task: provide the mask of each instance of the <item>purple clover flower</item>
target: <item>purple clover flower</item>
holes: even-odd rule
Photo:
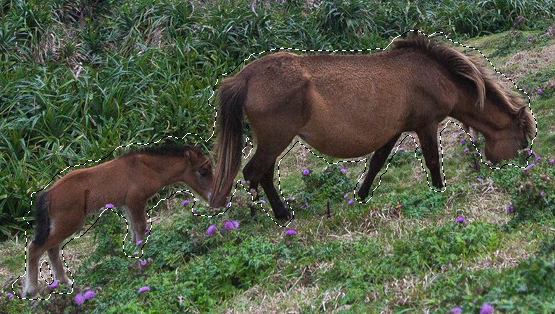
[[[224,224],[224,229],[227,231],[235,229],[235,228],[234,224],[230,221],[226,221]]]
[[[305,168],[305,169],[302,170],[302,175],[304,176],[308,176],[311,172],[310,170]]]
[[[552,165],[554,165],[555,163],[555,158],[554,160],[553,158],[549,160],[549,164]]]
[[[343,196],[344,200],[345,199],[348,197],[348,193],[345,193]]]
[[[7,293],[6,297],[8,298],[6,299],[11,299],[15,296],[14,295],[13,293]]]
[[[297,231],[294,229],[288,229],[285,231],[285,235],[288,236],[290,236],[297,235]]]
[[[494,311],[494,307],[491,305],[487,303],[484,303],[481,308],[480,310],[480,314],[492,314]]]
[[[150,231],[151,230],[147,227],[145,231],[145,235],[147,235]]]
[[[510,205],[507,205],[506,209],[506,213],[510,214],[514,212],[514,208],[512,204],[508,204]]]
[[[259,200],[261,204],[265,204],[267,202],[263,199]]]
[[[465,217],[463,216],[459,216],[455,219],[455,223],[464,223],[465,221]]]
[[[233,224],[235,229],[239,229],[239,222],[236,220],[232,221]]]
[[[476,178],[478,179],[476,179],[478,183],[483,183],[483,179],[479,177]]]
[[[540,197],[542,197],[542,198],[546,196],[546,192],[543,190],[541,190],[540,193]]]
[[[88,290],[84,293],[84,297],[86,300],[90,300],[94,298],[95,296],[95,292],[92,290]]]
[[[464,145],[465,143],[465,139],[461,139],[460,142],[461,145]]]
[[[345,174],[346,173],[346,169],[344,168],[342,168],[340,169],[341,173]]]
[[[82,306],[85,301],[85,297],[81,294],[80,293],[78,294],[74,297],[74,303],[78,306]]]
[[[144,286],[140,288],[139,287],[138,292],[139,294],[149,291],[150,291],[150,287],[148,286]]]
[[[349,199],[348,204],[348,205],[352,205],[354,203],[354,199]]]
[[[544,92],[543,91],[542,89],[538,89],[537,92],[538,95],[540,95]]]
[[[52,283],[48,285],[49,290],[50,289],[54,289],[58,287],[58,283],[57,281],[53,281]]]
[[[183,207],[187,206],[190,202],[189,200],[184,200],[181,204],[182,208]]]
[[[536,164],[532,163],[526,167],[525,170],[529,170],[533,168],[535,165]]]
[[[469,148],[466,148],[462,151],[465,153],[469,153]]]
[[[198,215],[198,211],[196,209],[192,209],[192,213],[195,215]]]
[[[147,265],[147,260],[139,260],[139,263],[141,267],[143,267]]]
[[[114,207],[114,205],[110,203],[106,204],[104,207],[107,209],[113,209]]]
[[[208,227],[206,232],[207,236],[212,236],[216,229],[216,226],[214,225],[212,225]]]
[[[138,246],[142,245],[143,244],[143,240],[138,240],[135,245]]]
[[[232,207],[231,206],[231,202],[228,202],[226,206],[228,208]]]
[[[455,307],[451,309],[449,313],[452,314],[461,314],[462,312],[462,308],[460,307]]]
[[[523,150],[525,152],[529,155],[533,154],[532,153],[530,149],[528,148],[527,148]]]

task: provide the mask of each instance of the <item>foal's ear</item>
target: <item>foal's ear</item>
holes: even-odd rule
[[[518,111],[517,118],[520,126],[523,127],[526,125],[527,120],[526,115],[526,111],[527,107],[525,106],[524,106]]]

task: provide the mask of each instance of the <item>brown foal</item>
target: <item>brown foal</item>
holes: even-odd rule
[[[250,63],[238,74],[224,80],[219,90],[218,134],[215,152],[217,161],[211,206],[223,206],[241,165],[243,111],[250,122],[257,144],[256,153],[243,169],[244,178],[256,192],[259,182],[264,189],[276,217],[280,219],[288,219],[290,215],[277,194],[273,181],[275,160],[297,135],[318,151],[337,158],[351,158],[363,156],[373,152],[368,173],[358,192],[362,199],[366,198],[371,185],[403,131],[416,131],[427,166],[431,172],[432,184],[440,189],[443,185],[440,174],[437,135],[438,124],[449,115],[485,135],[485,156],[494,163],[516,157],[518,150],[527,146],[527,139],[535,135],[535,122],[529,109],[518,94],[502,88],[478,62],[450,47],[416,33],[411,33],[407,38],[394,40],[392,50],[369,55],[298,55],[286,52],[272,54]]]
[[[93,167],[73,171],[64,176],[49,189],[39,194],[36,203],[35,238],[28,248],[27,255],[25,295],[33,296],[37,293],[39,259],[46,250],[53,268],[55,280],[61,283],[71,284],[64,271],[59,254],[61,242],[83,226],[87,215],[96,212],[108,203],[122,207],[130,222],[133,244],[143,240],[146,228],[146,218],[145,211],[148,200],[163,187],[182,181],[206,200],[210,200],[213,177],[211,159],[203,154],[201,150],[192,146],[181,146],[165,145],[129,153],[118,158]]]

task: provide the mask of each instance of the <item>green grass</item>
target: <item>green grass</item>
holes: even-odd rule
[[[382,170],[381,184],[367,204],[348,204],[353,187],[365,167],[364,162],[330,165],[298,146],[285,157],[280,166],[282,191],[297,215],[291,226],[300,233],[290,238],[261,210],[253,217],[249,216],[250,194],[238,190],[231,210],[214,218],[194,217],[174,200],[168,210],[156,208],[150,212],[158,220],[144,249],[145,268],[120,250],[125,230],[123,220],[114,214],[105,215],[86,236],[72,241],[64,250],[76,284],[73,292],[33,304],[27,301],[6,299],[11,283],[1,287],[0,312],[16,313],[80,311],[72,304],[75,294],[90,288],[98,295],[81,308],[88,312],[223,312],[232,308],[239,312],[314,312],[339,311],[363,313],[394,312],[446,312],[455,305],[476,313],[484,301],[499,310],[513,313],[554,311],[555,284],[553,280],[555,211],[555,166],[549,165],[555,143],[554,114],[553,67],[548,65],[522,74],[516,82],[532,96],[532,108],[538,120],[538,135],[533,150],[543,158],[528,172],[511,166],[495,172],[482,165],[479,174],[471,169],[471,157],[463,152],[464,147],[446,131],[444,139],[444,169],[448,182],[446,192],[439,193],[429,190],[425,173],[412,150],[394,155],[387,171]],[[176,1],[172,0],[98,1],[6,1],[0,2],[0,175],[3,179],[0,188],[0,282],[24,274],[24,217],[29,215],[31,193],[43,188],[67,166],[122,154],[113,148],[133,142],[151,142],[168,135],[179,137],[195,132],[185,140],[211,150],[212,143],[202,143],[212,132],[214,112],[208,101],[221,74],[235,71],[250,54],[278,47],[306,49],[363,49],[387,46],[392,38],[414,27],[429,33],[441,31],[464,44],[479,48],[501,70],[518,71],[518,65],[504,65],[517,52],[530,53],[554,43],[543,35],[554,22],[555,6],[551,1],[437,1],[377,3],[354,0],[323,0],[310,7],[303,0],[259,1],[253,14],[249,1]],[[224,220],[239,220],[240,229],[220,234]],[[212,224],[219,226],[216,236],[206,237],[205,229]],[[173,189],[164,189],[149,203],[149,207]],[[453,222],[459,214],[467,217],[464,226]],[[152,290],[138,295],[137,289],[148,284]],[[308,178],[300,175],[303,168],[314,170]],[[514,215],[504,212],[509,203],[514,206]],[[201,206],[198,211],[207,215],[212,210]],[[325,218],[328,199],[332,216]],[[128,240],[125,252],[134,253]],[[328,163],[341,161],[326,156]],[[524,164],[524,155],[514,162]]]

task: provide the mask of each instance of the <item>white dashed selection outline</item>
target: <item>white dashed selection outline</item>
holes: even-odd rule
[[[526,95],[528,99],[528,106],[536,123],[535,134],[530,144],[530,151],[532,151],[533,143],[537,136],[537,121],[532,111],[531,104],[531,99],[528,93],[522,89],[511,79],[499,71],[493,64],[479,49],[465,45],[451,39],[443,32],[435,32],[430,35],[427,35],[419,30],[409,30],[393,38],[389,44],[384,48],[352,49],[337,49],[333,50],[319,49],[308,49],[286,48],[285,47],[275,48],[256,53],[252,53],[231,71],[220,75],[223,77],[227,76],[253,57],[276,51],[289,50],[304,52],[328,52],[332,54],[336,52],[367,52],[377,50],[384,51],[392,44],[394,40],[410,32],[416,31],[430,38],[439,35],[443,35],[448,40],[465,48],[474,50],[487,60],[497,74],[512,82],[515,87]],[[438,191],[434,189],[430,183],[428,172],[425,168],[422,159],[417,156],[417,152],[419,148],[415,138],[407,133],[397,146],[393,155],[387,157],[389,160],[384,171],[380,174],[378,183],[374,188],[369,198],[364,202],[357,200],[360,204],[366,203],[372,199],[374,191],[381,185],[381,178],[387,171],[392,159],[399,149],[401,145],[407,137],[411,137],[416,146],[414,153],[415,158],[419,160],[422,168],[426,174],[428,187],[434,191],[439,192],[445,192],[447,187],[443,163],[443,147],[441,143],[441,135],[449,123],[453,123],[469,136],[472,144],[480,157],[480,162],[493,170],[499,170],[506,166],[513,166],[523,169],[527,168],[515,164],[507,163],[499,167],[493,167],[485,162],[481,153],[474,142],[473,137],[459,125],[449,119],[443,128],[439,133],[439,145],[441,152],[441,169],[443,176],[444,186],[442,190]],[[352,162],[368,161],[368,156],[359,160],[344,160],[331,163],[323,156],[317,154],[298,140],[280,157],[277,164],[278,184],[281,199],[285,201],[292,214],[291,218],[285,226],[280,225],[270,214],[264,207],[262,201],[256,202],[274,223],[281,227],[287,227],[294,218],[294,211],[291,207],[288,200],[284,197],[281,187],[280,164],[282,160],[298,142],[315,156],[323,160],[329,165],[333,165],[348,162]],[[112,154],[115,150],[133,145],[146,145],[155,144],[168,137],[176,138],[172,136],[166,136],[151,143],[132,143],[125,145],[121,145],[117,147],[105,157],[94,161],[88,160],[84,163],[66,167],[50,180],[46,187],[31,194],[31,210],[32,208],[32,198],[34,194],[47,188],[48,186],[56,176],[70,168],[84,165],[89,162],[98,162],[105,159]],[[232,201],[239,184],[251,195],[251,202],[254,202],[254,196],[241,180],[237,180],[234,186],[233,192],[227,205],[225,210],[214,215],[207,215],[194,213],[194,207],[198,201],[195,197],[191,211],[196,216],[200,216],[209,218],[224,214],[232,205]],[[212,134],[203,142],[208,143],[215,133],[218,110],[210,101],[214,96],[220,79],[216,79],[211,95],[208,99],[208,103],[215,111]],[[107,209],[104,209],[92,225],[81,235],[73,238],[65,243],[61,250],[63,262],[69,274],[74,279],[63,254],[63,248],[74,239],[79,238],[92,228],[98,220]],[[47,298],[28,298],[15,293],[13,285],[23,276],[19,276],[12,284],[12,291],[19,297],[23,299],[30,299],[34,300],[38,299],[45,300],[49,299],[52,294],[72,294],[75,283],[73,280],[70,292],[66,293],[51,291]],[[152,230],[150,230],[145,240],[141,245],[141,256],[128,256],[125,250],[125,239],[127,236],[129,228],[129,224],[125,218],[127,228],[122,247],[124,254],[128,257],[139,259],[143,256],[143,248],[147,241]],[[243,159],[247,159],[254,148],[252,141],[246,136],[245,146],[243,149]],[[152,222],[148,212],[159,205],[163,201],[168,199],[178,193],[188,193],[194,195],[188,190],[180,190],[163,199],[160,199],[156,205],[146,211],[152,226]],[[368,166],[368,162],[366,162],[364,169],[358,178],[353,191],[353,195],[356,195],[356,189],[367,170]],[[26,241],[25,252],[25,266],[27,262],[27,248],[29,241],[27,235],[27,230],[32,225],[28,222],[28,226],[25,231]],[[180,139],[182,140],[189,135],[201,136],[194,133],[188,133]],[[245,150],[250,144],[251,148],[246,155]],[[114,211],[119,217],[126,218]],[[51,277],[53,277],[51,268],[50,270]],[[529,155],[526,160],[528,167],[528,161]]]

